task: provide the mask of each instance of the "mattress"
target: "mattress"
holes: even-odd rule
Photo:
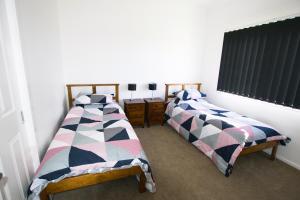
[[[41,191],[50,183],[54,183],[66,178],[86,174],[99,173],[117,169],[128,168],[135,166],[140,166],[146,177],[146,188],[151,192],[155,192],[155,184],[152,177],[150,165],[146,155],[137,136],[125,115],[123,110],[116,102],[105,104],[92,104],[76,106],[69,111],[52,141],[39,167],[36,172],[32,183],[29,188],[28,194],[30,199],[37,199]]]
[[[286,136],[282,135],[272,127],[266,124],[256,120],[225,109],[212,104],[203,99],[181,100],[177,97],[169,102],[165,113],[165,117],[168,124],[174,128],[178,133],[209,157],[217,167],[225,176],[229,176],[231,174],[233,166],[238,156],[244,148],[267,142],[268,141],[278,140],[283,145],[290,140]]]

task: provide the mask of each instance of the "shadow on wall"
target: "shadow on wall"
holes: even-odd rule
[[[61,104],[62,108],[63,108],[61,114],[62,112],[61,116],[59,116],[56,126],[57,127],[54,127],[53,131],[50,133],[52,137],[51,138],[51,142],[54,136],[55,136],[61,125],[65,117],[68,112],[67,99],[66,95],[65,95],[63,100]],[[40,155],[39,155],[41,162],[46,152],[49,147],[50,143],[49,144],[49,145],[44,147],[42,150]]]

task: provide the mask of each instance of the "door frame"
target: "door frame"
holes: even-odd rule
[[[5,7],[3,8],[6,13],[8,25],[7,26],[11,41],[10,48],[12,51],[12,56],[14,61],[13,66],[16,79],[16,92],[20,99],[20,104],[22,112],[20,114],[23,119],[24,131],[24,138],[26,138],[26,142],[28,146],[30,153],[29,153],[32,160],[32,166],[34,171],[30,173],[31,178],[35,171],[38,167],[40,162],[36,137],[33,119],[32,115],[31,106],[28,87],[26,76],[22,51],[22,47],[20,38],[19,25],[18,27],[17,12],[15,2],[15,0],[3,0]]]

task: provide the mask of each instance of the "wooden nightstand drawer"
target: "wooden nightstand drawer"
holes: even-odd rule
[[[155,122],[161,122],[163,120],[162,116],[150,116],[149,119],[150,121]]]
[[[149,108],[152,110],[163,110],[164,108],[164,104],[162,103],[151,103],[153,104],[149,104]]]
[[[124,107],[125,113],[128,119],[132,126],[140,126],[144,127],[145,113],[145,104],[144,100],[140,99],[135,99],[131,100],[125,99],[124,102]]]
[[[145,105],[143,104],[128,104],[127,106],[127,110],[130,111],[137,111],[144,110]]]
[[[157,117],[161,117],[162,116],[164,112],[162,110],[160,111],[156,111],[148,112],[148,115],[151,119],[152,118],[156,116]]]
[[[132,126],[144,126],[144,119],[136,118],[132,119],[129,119],[129,123],[130,122]]]
[[[127,117],[129,118],[133,118],[131,119],[136,118],[144,118],[144,112],[138,111],[131,111],[130,113],[129,111]]]
[[[144,99],[146,103],[146,119],[148,126],[155,124],[163,124],[163,120],[164,106],[164,102],[162,99],[156,98],[154,99]]]

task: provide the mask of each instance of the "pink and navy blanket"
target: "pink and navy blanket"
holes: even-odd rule
[[[202,99],[192,100],[181,100],[177,98],[170,101],[167,107],[165,114],[166,121],[181,135],[211,159],[221,172],[228,176],[231,174],[234,163],[243,148],[266,142],[267,141],[277,140],[284,145],[290,139],[280,134],[273,128],[261,122],[213,105]]]
[[[140,166],[144,172],[147,180],[146,187],[150,192],[155,192],[155,184],[153,180],[149,163],[139,140],[132,127],[128,121],[121,107],[116,103],[110,103],[108,104],[92,104],[77,106],[72,108],[67,115],[49,147],[36,173],[32,183],[29,189],[29,199],[37,199],[41,191],[50,183],[57,182],[65,178],[85,174],[99,173],[122,168],[129,168],[133,166]]]

